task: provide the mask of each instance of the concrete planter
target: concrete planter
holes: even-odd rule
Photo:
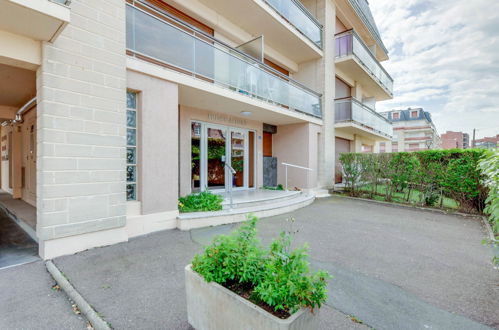
[[[287,319],[283,320],[269,313],[258,306],[243,298],[222,286],[214,282],[210,283],[206,282],[200,275],[192,270],[189,264],[185,269],[186,291],[187,301],[188,321],[196,330],[222,330],[245,329],[259,330],[316,329],[318,321],[317,314],[317,310],[314,315],[308,309],[302,309],[292,315]]]

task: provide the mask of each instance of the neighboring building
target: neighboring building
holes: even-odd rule
[[[477,139],[473,140],[473,146],[477,148],[481,148],[490,149],[499,147],[499,134],[498,134],[494,137],[485,137],[481,139]]]
[[[71,0],[0,0],[0,106],[2,159],[0,168],[3,199],[14,198],[31,207],[32,221],[27,228],[38,241],[41,257],[48,258],[123,241],[135,236],[179,226],[178,197],[205,189],[223,192],[230,189],[248,191],[262,187],[266,178],[314,193],[334,186],[335,158],[340,151],[375,151],[377,141],[388,141],[393,133],[390,123],[373,111],[375,102],[392,98],[393,81],[379,63],[388,57],[366,0],[240,1],[188,0]],[[283,163],[302,166],[285,171]],[[232,166],[236,172],[233,176],[225,164]]]
[[[441,135],[441,145],[442,149],[451,149],[455,148],[464,149],[469,148],[469,135],[470,134],[461,132],[447,131],[446,133],[442,134]]]
[[[382,115],[393,123],[393,136],[391,148],[393,152],[416,151],[431,149],[437,149],[441,148],[441,141],[434,124],[431,118],[431,114],[421,108],[410,108],[403,110],[392,110],[387,112],[383,112]]]

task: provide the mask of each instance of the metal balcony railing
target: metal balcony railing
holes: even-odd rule
[[[369,49],[356,33],[352,30],[348,30],[335,36],[335,42],[336,49],[335,58],[340,58],[352,55],[356,57],[357,59],[370,74],[373,78],[376,81],[391,95],[393,95],[393,80]]]
[[[323,27],[317,20],[303,5],[299,0],[264,0],[284,18],[299,31],[320,48],[322,49],[322,35]]]
[[[391,139],[393,132],[393,127],[390,121],[375,111],[351,97],[350,98],[346,98],[335,100],[335,123],[348,122],[354,122],[374,132],[385,136]]]
[[[147,11],[127,4],[126,21],[126,43],[129,54],[146,58],[172,69],[251,97],[317,117],[322,117],[321,106],[321,95],[257,60],[195,28],[163,12],[158,11],[152,7],[147,7]]]

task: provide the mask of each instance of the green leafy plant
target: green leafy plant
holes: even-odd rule
[[[228,281],[236,281],[240,283],[249,283],[256,285],[261,279],[263,272],[265,260],[264,251],[261,246],[259,241],[256,237],[256,226],[258,218],[254,216],[249,216],[247,222],[238,229],[229,235],[220,235],[215,237],[211,245],[206,248],[204,254],[196,255],[192,262],[192,268],[202,276],[209,282],[225,283]]]
[[[279,237],[272,242],[269,250],[264,250],[256,236],[257,217],[249,216],[247,222],[229,235],[222,235],[215,237],[211,245],[206,248],[203,254],[196,255],[192,262],[192,269],[197,272],[208,282],[213,281],[230,288],[236,283],[247,291],[249,299],[255,303],[268,305],[274,312],[283,311],[287,313],[292,313],[302,307],[313,309],[320,308],[327,298],[327,281],[330,277],[326,271],[310,272],[308,258],[308,246],[291,250],[292,232],[282,232]]]
[[[487,207],[483,211],[489,216],[489,220],[492,226],[495,235],[499,235],[499,149],[494,150],[488,150],[479,162],[478,167],[483,174],[483,184],[489,188],[488,196],[485,202]]]
[[[284,188],[282,184],[279,184],[275,187],[267,186],[263,186],[262,189],[268,190],[272,190],[283,191],[284,189]]]
[[[350,191],[351,195],[356,196],[357,194],[357,185],[360,180],[362,176],[364,171],[362,167],[362,162],[359,160],[362,158],[362,154],[349,153],[344,153],[340,155],[340,160],[342,165],[343,177],[345,181],[347,189]]]
[[[214,194],[207,190],[199,193],[190,194],[184,197],[180,197],[178,203],[179,211],[184,213],[187,212],[217,211],[222,209],[223,196],[218,195]]]
[[[313,274],[310,273],[308,258],[308,245],[293,250],[290,248],[292,239],[290,233],[282,232],[279,237],[272,242],[261,282],[256,286],[254,291],[258,298],[274,308],[276,310],[288,310],[292,313],[302,307],[307,307],[311,309],[320,308],[327,298],[327,281],[329,274],[324,271],[319,271]]]
[[[485,153],[483,158],[478,162],[478,168],[483,175],[482,183],[489,188],[488,196],[485,202],[486,204],[484,211],[487,215],[495,237],[499,236],[499,149],[494,150],[487,150]],[[490,241],[490,244],[494,246],[495,250],[499,249],[499,243],[497,239]],[[497,265],[499,265],[499,255],[497,254],[493,256],[492,262]]]

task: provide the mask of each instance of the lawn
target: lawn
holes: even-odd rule
[[[396,191],[392,193],[392,202],[417,205],[417,204],[421,205],[422,197],[422,192],[411,188],[410,194],[406,187],[403,191],[397,192]],[[441,196],[435,204],[434,207],[448,209],[459,209],[458,203],[454,200],[450,198],[444,196],[442,201]],[[385,200],[387,185],[377,185],[376,193],[374,194],[373,199],[383,201]],[[372,184],[368,184],[358,188],[358,190],[362,191],[362,197],[371,197],[365,195],[369,194],[372,190]]]

